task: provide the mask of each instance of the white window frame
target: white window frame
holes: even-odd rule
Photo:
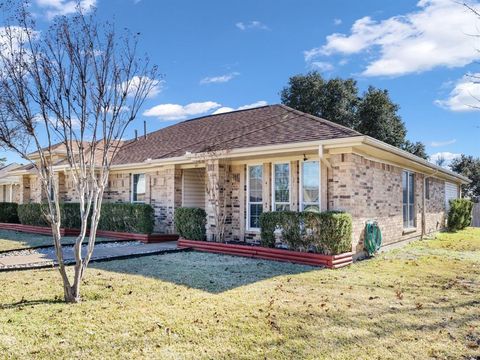
[[[416,185],[415,183],[416,177],[414,172],[404,169],[402,172],[402,214],[403,226],[404,230],[416,229],[416,211],[415,207],[416,199],[415,191]],[[407,219],[407,224],[405,224],[404,212],[403,208],[405,204],[404,205],[403,198],[403,175],[406,174],[407,182],[407,213],[406,211]],[[413,175],[413,204],[410,203],[410,192],[412,191],[410,188],[410,175]],[[413,205],[413,224],[410,224],[410,206]]]
[[[272,190],[271,189],[272,195],[271,193],[272,200],[271,205],[272,203],[272,211],[276,211],[276,204],[283,205],[287,205],[289,206],[289,210],[292,210],[291,197],[292,199],[292,175],[291,177],[292,170],[292,166],[290,161],[280,161],[276,162],[273,162],[271,166],[271,176],[272,182],[271,186]],[[288,166],[288,177],[289,181],[288,185],[289,197],[288,202],[278,202],[278,204],[275,200],[275,165],[284,165],[287,164]]]
[[[144,173],[132,173],[130,177],[130,183],[131,181],[130,188],[130,202],[133,203],[143,204],[146,203],[146,185],[147,187],[146,180],[146,174]],[[143,175],[145,180],[145,200],[143,201],[134,201],[134,176],[137,175]]]
[[[318,205],[320,213],[322,211],[321,206],[321,202],[322,198],[321,194],[322,188],[322,183],[321,178],[322,172],[321,167],[321,163],[319,159],[311,159],[313,160],[308,160],[300,161],[299,164],[299,200],[300,202],[299,207],[300,211],[304,211],[303,189],[303,165],[304,163],[313,162],[317,162],[319,166],[319,194],[318,203],[309,203],[306,205]]]
[[[250,168],[253,167],[260,166],[262,170],[262,193],[263,191],[263,183],[265,174],[264,173],[264,169],[263,164],[248,164],[247,166],[246,177],[246,181],[247,185],[246,194],[246,229],[248,231],[252,231],[256,232],[260,231],[260,228],[250,227],[250,205],[252,204],[256,205],[260,204],[263,209],[263,192],[262,195],[262,201],[260,202],[250,202]]]

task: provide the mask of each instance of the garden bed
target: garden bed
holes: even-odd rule
[[[119,240],[135,240],[147,243],[151,243],[169,241],[174,241],[178,239],[178,235],[170,234],[146,234],[132,233],[109,231],[97,230],[97,236],[102,237],[111,238]],[[50,227],[28,225],[7,223],[0,223],[0,229],[29,233],[45,235],[53,235]],[[79,229],[75,229],[61,228],[60,230],[61,236],[76,236],[80,233]]]
[[[335,255],[327,255],[279,249],[269,248],[258,246],[230,244],[202,241],[190,240],[179,238],[177,245],[178,248],[189,248],[200,251],[223,254],[279,261],[315,266],[322,266],[334,269],[343,267],[349,265],[353,262],[353,253],[351,252]]]

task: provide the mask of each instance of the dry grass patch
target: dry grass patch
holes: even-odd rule
[[[443,234],[436,240],[418,242],[372,260],[357,263],[350,267],[338,270],[322,270],[305,266],[194,252],[154,256],[92,265],[84,289],[84,302],[77,305],[66,305],[61,302],[60,282],[56,270],[42,270],[0,274],[0,355],[9,358],[117,358],[121,359],[156,358],[168,359],[255,358],[290,359],[294,358],[357,359],[432,359],[468,359],[480,355],[480,261],[438,256],[435,250],[450,251]],[[480,241],[480,231],[470,229],[465,232],[448,235],[452,242],[463,242],[464,235],[469,238],[467,252],[475,252]],[[401,253],[411,253],[408,259]]]

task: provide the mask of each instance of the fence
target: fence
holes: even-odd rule
[[[480,227],[480,202],[478,202],[474,204],[472,220],[472,226],[475,227]]]

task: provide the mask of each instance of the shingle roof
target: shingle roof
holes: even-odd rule
[[[159,130],[149,134],[146,139],[142,137],[123,146],[114,159],[114,164],[140,163],[148,159],[158,159],[182,156],[187,152],[196,153],[215,150],[224,150],[319,140],[350,137],[362,135],[360,133],[332,122],[295,110],[284,105],[270,105],[261,107],[202,117],[185,121]]]

